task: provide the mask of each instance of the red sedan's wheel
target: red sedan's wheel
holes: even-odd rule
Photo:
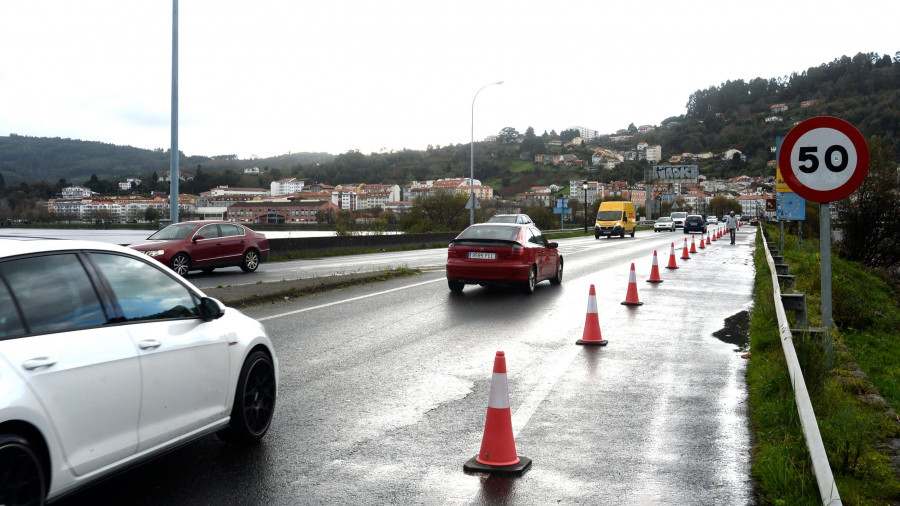
[[[560,285],[562,281],[563,275],[563,260],[561,257],[558,259],[558,263],[556,271],[556,276],[550,280],[551,284],[556,285]]]
[[[254,272],[258,268],[260,259],[259,254],[255,249],[249,249],[244,255],[243,261],[241,265],[241,269],[245,272]]]
[[[462,292],[465,285],[466,284],[462,283],[448,279],[448,286],[451,291],[456,293],[460,293]]]
[[[536,267],[532,266],[531,270],[530,270],[528,278],[524,286],[524,291],[529,295],[534,293],[537,282],[537,274]]]

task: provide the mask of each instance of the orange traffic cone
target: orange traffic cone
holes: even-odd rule
[[[485,425],[480,453],[464,464],[464,472],[480,472],[521,475],[528,470],[531,464],[531,458],[517,456],[513,434],[506,374],[506,365],[504,351],[497,351],[495,358]]]
[[[692,241],[691,242],[690,253],[695,254],[697,253],[697,251],[694,240],[694,236],[693,233],[691,237]]]
[[[582,339],[576,341],[576,344],[583,345],[590,345],[605,346],[609,341],[603,340],[599,326],[598,311],[595,288],[593,284],[590,287],[585,324]]]
[[[714,232],[710,232],[712,233],[708,233],[706,237],[706,245],[711,245],[711,241],[710,236],[714,234]]]
[[[638,300],[638,295],[637,290],[635,268],[634,263],[632,263],[630,272],[629,277],[629,283],[626,296],[626,300],[621,303],[623,305],[636,306],[644,304]]]
[[[712,241],[717,241],[718,237],[718,228],[712,235]]]
[[[676,263],[676,260],[674,250],[674,243],[671,243],[670,256],[670,258],[667,266],[665,267],[668,269],[677,269],[678,267]]]
[[[699,249],[705,249],[705,242],[704,235],[707,235],[705,234],[701,234],[701,238],[699,242]]]
[[[654,249],[650,278],[646,282],[656,283],[660,283],[664,281],[660,277],[658,266],[657,253]]]
[[[687,260],[691,259],[689,255],[687,244],[687,240],[685,237],[684,242],[683,252],[681,258],[683,260]]]

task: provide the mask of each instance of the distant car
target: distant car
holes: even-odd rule
[[[532,224],[533,220],[526,214],[498,214],[493,216],[489,219],[487,223],[502,223],[525,224]]]
[[[684,222],[688,215],[688,212],[672,212],[669,216],[673,219],[676,228],[681,228],[684,226]]]
[[[708,216],[707,223],[709,225],[717,225],[718,223],[718,219],[714,216],[710,216],[709,218]]]
[[[670,217],[659,217],[654,224],[654,232],[669,231],[674,232],[676,227],[674,220]]]
[[[460,293],[466,284],[493,285],[521,285],[528,294],[534,293],[536,283],[549,279],[551,284],[560,285],[563,275],[563,258],[558,251],[557,242],[549,242],[535,226],[528,224],[483,223],[470,226],[458,235],[449,245],[446,272],[449,290]]]
[[[698,232],[707,233],[707,227],[706,223],[701,215],[688,215],[684,221],[683,230],[685,234],[692,232]]]
[[[150,236],[144,241],[128,246],[153,258],[182,276],[193,270],[201,270],[207,273],[222,267],[237,266],[246,272],[254,272],[260,264],[268,259],[270,248],[265,235],[238,224],[221,221],[188,221],[170,225]]]
[[[116,245],[89,241],[0,239],[0,504],[39,505],[214,432],[236,443],[254,443],[266,434],[274,413],[278,381],[278,361],[263,325],[211,298],[164,266],[131,249]]]

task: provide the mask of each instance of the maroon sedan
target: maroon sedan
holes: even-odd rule
[[[242,225],[220,221],[188,221],[170,225],[148,237],[145,241],[128,246],[154,258],[182,276],[193,270],[200,270],[210,272],[219,267],[238,266],[246,272],[254,272],[261,262],[267,260],[269,255],[269,244],[265,236]]]
[[[528,294],[534,293],[535,285],[543,279],[557,285],[562,282],[563,270],[563,259],[559,252],[557,243],[548,241],[533,224],[482,223],[470,226],[456,237],[449,246],[446,273],[449,289],[454,292],[461,292],[466,284],[520,284]]]

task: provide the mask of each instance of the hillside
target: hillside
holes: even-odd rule
[[[590,171],[542,166],[531,163],[534,152],[571,153],[587,161],[595,148],[602,147],[620,151],[632,150],[639,141],[662,145],[663,159],[684,153],[722,152],[738,148],[748,159],[745,163],[715,160],[701,164],[701,174],[714,177],[772,173],[766,163],[774,158],[775,137],[785,135],[795,123],[809,117],[825,115],[841,117],[857,127],[865,137],[876,136],[896,154],[900,152],[900,56],[860,53],[778,78],[731,81],[692,93],[687,99],[685,115],[663,119],[654,131],[638,134],[632,124],[629,139],[615,140],[605,135],[580,148],[551,147],[547,143],[552,137],[532,137],[522,144],[478,144],[476,150],[476,177],[508,197],[533,185],[560,184],[571,178],[641,181],[646,164],[627,162],[612,170]],[[407,150],[367,155],[352,151],[336,156],[325,153],[299,153],[264,159],[242,160],[231,157],[181,156],[181,170],[194,171],[201,167],[214,183],[216,173],[253,167],[278,170],[271,173],[336,184],[355,182],[404,184],[412,180],[467,176],[469,172],[469,144],[459,144],[418,151]],[[0,138],[0,175],[7,186],[24,182],[56,183],[61,179],[81,183],[95,174],[103,181],[165,173],[169,167],[168,154],[163,150],[149,150],[82,140],[12,136]]]
[[[0,135],[0,172],[7,185],[23,182],[42,182],[55,183],[61,179],[79,183],[86,181],[94,174],[100,179],[121,180],[130,177],[143,177],[154,172],[161,174],[169,170],[169,152],[161,149],[151,150],[105,143],[64,138],[48,138],[13,135],[6,137]],[[179,165],[182,170],[192,171],[199,165],[208,170],[242,169],[250,167],[287,169],[302,164],[328,163],[334,156],[326,153],[293,153],[274,157],[249,160],[242,160],[229,156],[213,158],[205,156],[185,156],[181,154]]]

